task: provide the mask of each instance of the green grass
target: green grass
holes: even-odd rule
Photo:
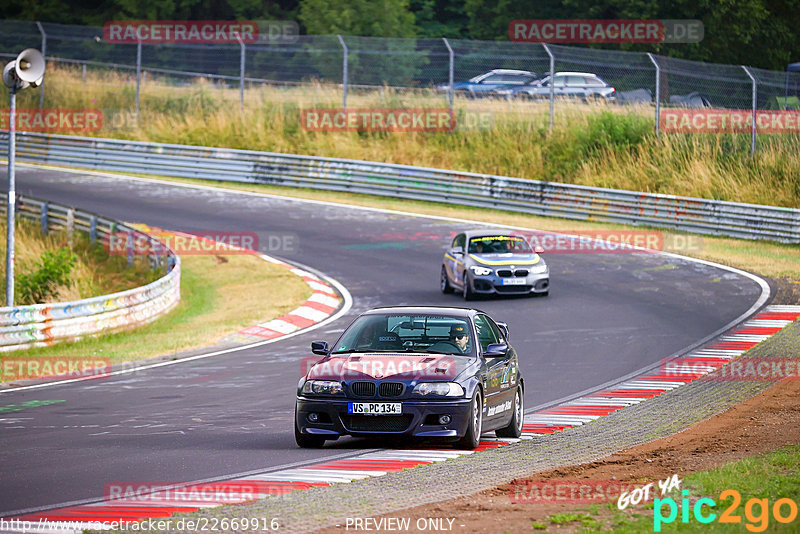
[[[675,500],[677,513],[673,522],[661,524],[661,532],[667,533],[746,532],[800,532],[800,515],[788,524],[780,524],[772,514],[775,502],[784,498],[792,500],[796,505],[800,505],[800,445],[793,445],[762,455],[750,457],[710,470],[693,473],[683,479],[682,488],[688,491],[689,514],[687,523],[682,521],[683,497],[678,491],[667,495]],[[612,532],[622,534],[654,533],[654,507],[652,502],[647,506],[632,506],[621,512],[617,510],[615,502],[602,509],[590,509],[588,515],[596,523],[589,525],[582,517],[588,514],[574,513],[556,514],[547,518],[548,522],[560,524],[582,520],[587,528],[586,532]],[[711,507],[706,504],[703,508],[703,515],[716,514],[715,520],[708,524],[698,522],[693,513],[694,503],[700,498],[711,498],[717,506]],[[752,499],[767,499],[769,514],[763,516],[761,506],[750,504],[750,517],[746,516],[748,503]],[[733,497],[719,498],[724,490],[736,490],[742,501],[733,509]],[[719,518],[728,509],[733,517],[740,517],[740,524],[720,523]],[[662,515],[668,517],[670,508],[665,503],[662,507]],[[788,516],[790,509],[785,503],[781,510],[782,515]]]
[[[399,163],[624,189],[793,207],[800,207],[800,154],[797,135],[759,135],[759,153],[752,159],[749,154],[749,134],[669,134],[656,139],[652,107],[557,102],[554,132],[548,132],[548,103],[456,98],[456,116],[466,119],[478,117],[477,126],[463,125],[452,132],[424,133],[309,132],[300,122],[301,109],[341,107],[341,92],[334,86],[310,85],[289,89],[253,85],[246,90],[245,113],[239,112],[238,89],[227,88],[201,79],[184,87],[171,86],[150,75],[141,88],[141,111],[138,123],[133,119],[133,87],[126,74],[91,72],[83,84],[78,70],[54,66],[49,69],[45,95],[45,108],[91,108],[104,110],[104,129],[89,135],[195,145],[216,146]],[[349,96],[348,107],[445,107],[445,99],[435,92],[385,89],[381,91],[355,91]],[[21,92],[19,107],[37,107],[38,92]],[[0,99],[6,96],[5,88],[0,88]]]

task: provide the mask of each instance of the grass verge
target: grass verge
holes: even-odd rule
[[[182,256],[181,302],[167,315],[150,324],[134,330],[116,333],[12,353],[0,353],[0,364],[3,359],[25,357],[86,357],[93,356],[106,358],[115,363],[174,353],[215,343],[222,337],[258,322],[280,316],[294,309],[311,295],[311,290],[305,282],[286,269],[251,255],[232,255],[224,256]]]
[[[683,478],[682,489],[688,491],[688,496],[675,491],[664,497],[665,502],[669,497],[674,500],[675,517],[668,521],[671,514],[670,504],[633,506],[619,512],[615,502],[602,507],[593,506],[581,511],[555,514],[532,526],[535,531],[550,527],[572,527],[565,531],[584,534],[599,532],[612,532],[623,534],[688,532],[692,533],[721,532],[797,532],[798,526],[797,506],[800,493],[800,445],[794,445],[765,454],[746,458],[715,469],[692,473]],[[714,519],[706,523],[700,522],[694,510],[700,498],[712,499],[702,502],[701,516]],[[792,518],[787,522],[780,522],[776,516],[776,511],[785,520]],[[722,518],[727,512],[730,522],[723,522]],[[655,520],[655,508],[659,510],[659,521]],[[734,490],[726,495],[725,490]],[[778,509],[774,505],[780,501]]]
[[[89,71],[84,82],[79,69],[49,65],[44,108],[94,109],[103,111],[103,128],[87,134],[145,141],[237,148],[390,162],[596,186],[800,208],[800,157],[797,134],[761,134],[758,139],[759,149],[754,158],[749,155],[749,134],[666,134],[657,139],[654,133],[654,109],[650,106],[628,106],[562,101],[556,102],[554,131],[549,131],[548,103],[456,97],[455,107],[457,127],[453,132],[314,132],[301,121],[301,110],[313,108],[341,108],[341,89],[332,85],[310,84],[290,89],[257,85],[247,86],[243,112],[239,112],[239,89],[201,79],[179,87],[150,72],[141,86],[141,109],[138,122],[133,115],[136,88],[129,74],[112,71]],[[384,89],[371,91],[355,90],[349,95],[348,108],[445,108],[444,95],[433,91]],[[19,109],[38,108],[38,93],[30,91],[19,94]],[[8,91],[0,85],[0,100]]]

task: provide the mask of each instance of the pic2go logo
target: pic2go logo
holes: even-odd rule
[[[721,492],[719,496],[720,501],[733,500],[725,511],[719,515],[718,521],[717,514],[706,509],[716,507],[717,503],[712,498],[699,498],[691,507],[688,497],[688,490],[682,490],[683,497],[680,508],[673,498],[655,498],[654,503],[654,532],[661,532],[662,524],[674,523],[680,509],[681,515],[681,522],[685,524],[690,522],[690,508],[693,513],[695,520],[704,524],[713,523],[716,519],[719,523],[742,524],[742,517],[735,512],[741,503],[741,496],[738,491],[729,489]],[[769,500],[765,498],[760,499],[752,498],[745,503],[744,510],[746,521],[745,527],[749,532],[763,532],[768,528],[770,512],[776,521],[783,524],[791,523],[797,518],[798,512],[797,504],[790,498],[782,498],[775,501],[770,511]],[[669,509],[668,515],[664,516],[665,506]]]

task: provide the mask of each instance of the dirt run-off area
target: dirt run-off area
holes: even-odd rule
[[[758,395],[675,435],[628,449],[591,463],[554,469],[470,496],[404,510],[376,518],[409,518],[410,532],[432,532],[415,528],[418,519],[437,518],[455,519],[450,526],[445,519],[443,525],[456,533],[514,533],[542,531],[532,528],[534,523],[547,526],[547,531],[570,532],[582,529],[580,523],[557,525],[547,523],[546,518],[554,514],[585,513],[588,504],[567,504],[548,502],[512,502],[513,485],[547,481],[610,481],[629,482],[639,487],[646,483],[667,479],[676,474],[681,478],[688,473],[711,469],[742,458],[768,452],[790,444],[800,444],[800,380],[783,380]],[[342,525],[338,528],[323,530],[332,533],[366,531]],[[613,517],[612,510],[606,510],[605,515]]]

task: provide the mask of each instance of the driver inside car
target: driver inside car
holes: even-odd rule
[[[464,325],[453,325],[450,329],[450,337],[453,342],[458,346],[462,353],[466,353],[469,352],[469,336],[467,327]]]

